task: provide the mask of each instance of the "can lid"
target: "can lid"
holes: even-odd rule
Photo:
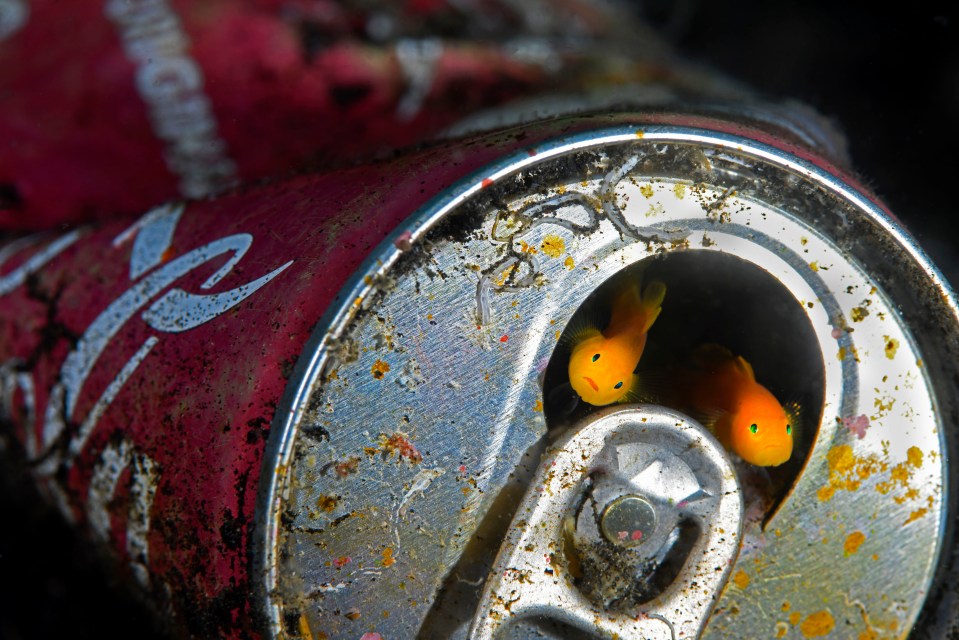
[[[602,330],[616,293],[628,282],[662,280],[667,292],[638,369],[655,395],[657,375],[705,339],[744,356],[757,378],[783,402],[802,407],[790,460],[776,467],[735,466],[746,504],[740,551],[702,636],[745,637],[759,633],[783,636],[795,625],[808,637],[826,634],[841,622],[857,632],[880,628],[905,633],[915,622],[935,575],[946,518],[947,448],[959,393],[948,384],[957,371],[959,336],[955,299],[910,237],[866,197],[817,166],[745,137],[659,124],[590,131],[523,150],[441,195],[386,242],[318,330],[303,376],[291,380],[289,420],[272,435],[271,482],[261,504],[263,581],[272,636],[297,637],[321,630],[330,636],[380,633],[382,637],[466,636],[502,538],[548,442],[593,410],[569,391],[567,367],[576,332],[589,324]]]

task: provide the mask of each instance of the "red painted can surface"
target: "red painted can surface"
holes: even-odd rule
[[[33,462],[38,479],[64,514],[101,542],[171,615],[172,625],[193,635],[245,637],[255,633],[250,600],[250,535],[264,449],[279,397],[313,327],[369,252],[413,211],[464,175],[534,139],[534,135],[509,133],[425,151],[393,162],[294,180],[209,201],[160,206],[141,218],[76,229],[64,235],[34,235],[0,247],[0,355],[4,412],[25,457]]]
[[[583,63],[597,42],[629,21],[601,3],[586,0],[567,3],[564,17],[544,20],[536,2],[525,13],[510,2],[433,2],[379,3],[340,1],[262,0],[195,2],[176,0],[113,0],[65,8],[50,0],[1,0],[0,11],[0,228],[38,229],[142,210],[171,198],[204,196],[243,182],[286,173],[301,166],[339,166],[424,140],[474,110],[551,88],[595,82],[599,67]],[[627,76],[645,77],[649,70],[635,65]],[[585,46],[557,44],[574,34]]]

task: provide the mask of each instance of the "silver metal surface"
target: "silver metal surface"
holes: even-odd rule
[[[743,506],[735,472],[722,447],[701,427],[677,413],[659,407],[641,406],[633,408],[617,408],[595,414],[549,452],[518,510],[486,585],[469,637],[478,640],[506,637],[518,622],[561,623],[599,637],[665,639],[696,637],[726,580],[738,552]],[[599,514],[593,507],[603,493],[613,491],[618,482],[630,491],[647,493],[662,514],[657,533],[642,549],[652,555],[659,551],[685,518],[696,524],[695,542],[682,554],[679,575],[655,598],[630,598],[631,588],[659,567],[646,553],[611,551],[595,530]],[[578,510],[577,533],[583,521],[591,522],[593,534],[572,534],[567,523]],[[579,583],[593,583],[586,594]],[[614,579],[622,570],[626,580]]]
[[[746,505],[741,553],[702,635],[707,638],[907,632],[918,616],[934,574],[947,513],[945,436],[957,429],[959,337],[955,297],[912,240],[881,209],[841,180],[808,162],[745,138],[680,127],[617,127],[569,137],[522,151],[454,188],[395,233],[409,235],[411,251],[385,244],[342,297],[347,302],[321,323],[302,378],[291,380],[284,423],[271,435],[274,470],[261,500],[260,566],[273,635],[290,636],[290,619],[337,638],[376,632],[386,637],[441,636],[462,628],[483,589],[483,554],[495,551],[500,539],[476,538],[481,527],[512,519],[511,484],[532,473],[549,430],[563,430],[543,385],[561,333],[590,295],[623,269],[655,269],[668,288],[663,310],[646,348],[650,352],[675,327],[714,320],[742,343],[761,379],[802,391],[804,420],[792,461],[773,472],[737,465]],[[459,611],[442,598],[463,591]]]

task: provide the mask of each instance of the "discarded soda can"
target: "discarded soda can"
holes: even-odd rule
[[[386,163],[298,179],[208,201],[160,206],[138,220],[13,241],[0,253],[0,356],[6,455],[29,459],[39,484],[62,511],[120,561],[179,635],[283,638],[530,637],[882,637],[942,634],[957,627],[953,535],[959,319],[955,297],[915,243],[874,198],[827,158],[831,145],[783,113],[758,121],[728,108],[687,107],[668,110],[554,119],[435,147]],[[705,340],[744,355],[767,388],[804,409],[788,462],[768,469],[736,461],[701,424],[672,407],[647,404],[595,409],[571,396],[568,381],[569,338],[625,282],[660,280],[668,290],[639,367],[665,365]]]
[[[649,49],[627,13],[600,1],[574,0],[561,20],[543,2],[413,3],[284,0],[189,2],[165,0],[112,0],[67,11],[51,0],[2,0],[0,12],[0,228],[39,229],[140,211],[175,197],[200,198],[238,184],[289,173],[305,167],[341,166],[426,140],[474,110],[540,92],[553,85],[572,86],[598,82],[620,57]],[[649,76],[649,65],[631,62],[616,80]],[[76,24],[83,23],[83,37],[76,37]]]

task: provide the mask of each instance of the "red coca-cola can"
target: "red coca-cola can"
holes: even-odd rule
[[[314,638],[489,637],[496,632],[561,637],[577,630],[619,635],[732,637],[800,631],[812,637],[840,629],[942,629],[954,608],[951,528],[958,322],[956,298],[908,234],[838,164],[831,140],[791,109],[685,104],[642,112],[555,118],[433,146],[392,160],[230,193],[217,199],[161,204],[140,217],[10,240],[0,250],[0,382],[6,455],[27,461],[38,485],[68,519],[113,558],[120,574],[144,593],[172,632],[183,636]],[[759,380],[805,407],[792,458],[771,470],[737,466],[705,429],[671,409],[646,405],[597,412],[570,396],[566,370],[572,336],[624,279],[664,281],[663,312],[649,336],[649,358],[667,361],[703,335],[748,356]],[[641,507],[644,525],[680,517],[658,555],[602,537],[608,513],[636,518]],[[599,496],[595,470],[616,468],[675,479]],[[639,592],[596,576],[596,557],[612,558],[599,573],[660,576]],[[688,487],[688,496],[662,501],[658,488]],[[714,566],[688,559],[700,547]],[[883,562],[883,589],[876,589],[877,558]]]
[[[599,82],[606,71],[650,47],[628,41],[630,14],[594,0],[568,2],[565,17],[549,17],[546,3],[521,7],[510,2],[378,2],[275,0],[185,2],[178,0],[122,0],[85,4],[69,11],[49,0],[3,0],[0,9],[0,228],[41,229],[143,210],[173,197],[200,198],[238,185],[310,167],[342,166],[427,140],[472,111],[547,90]],[[616,81],[645,80],[656,63],[647,57],[645,63],[632,62]]]

